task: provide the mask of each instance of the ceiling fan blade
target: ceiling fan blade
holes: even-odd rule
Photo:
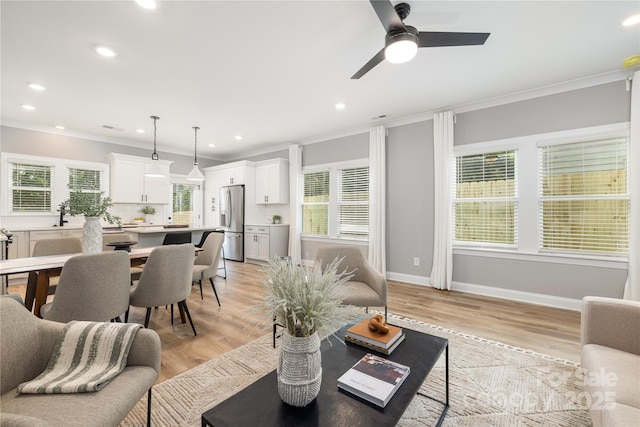
[[[450,32],[418,32],[418,46],[423,47],[459,46],[472,45],[483,45],[491,33],[472,33]]]
[[[368,72],[385,59],[384,49],[382,49],[369,61],[359,70],[350,78],[352,79],[359,79]]]
[[[369,0],[379,18],[387,33],[393,30],[396,31],[406,31],[405,26],[392,4],[389,0]]]

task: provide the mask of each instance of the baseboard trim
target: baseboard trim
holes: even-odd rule
[[[521,291],[460,282],[454,281],[452,284],[452,290],[469,293],[522,302],[576,311],[581,311],[582,300],[576,299]],[[430,283],[429,277],[410,275],[401,273],[387,272],[387,279],[396,281],[424,286],[432,287]]]

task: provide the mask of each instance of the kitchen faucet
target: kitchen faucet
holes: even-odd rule
[[[63,218],[65,214],[65,210],[64,205],[61,205],[60,208],[60,213],[59,226],[64,226],[64,223],[68,223],[68,221]]]

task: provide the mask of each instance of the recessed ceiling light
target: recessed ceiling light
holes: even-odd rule
[[[39,84],[33,83],[29,84],[29,86],[30,88],[38,91],[44,91],[45,89],[45,87]]]
[[[336,109],[341,110],[346,108],[346,105],[343,103],[337,103],[335,106]]]
[[[64,126],[60,125],[56,125],[55,128],[60,130],[64,130],[65,128]]]
[[[112,57],[116,56],[116,54],[114,50],[108,47],[104,46],[96,46],[95,48],[96,52],[103,56],[108,57]]]
[[[22,107],[23,109],[28,110],[33,110],[37,109],[35,107],[31,105],[23,104]]]
[[[622,25],[625,26],[631,26],[640,23],[640,14],[636,14],[636,15],[631,16],[624,21]]]
[[[212,143],[208,144],[209,147],[215,148],[216,146],[216,144]]]
[[[136,129],[136,132],[139,133],[143,133],[146,131],[143,129]]]
[[[157,8],[157,4],[155,0],[135,0],[138,5],[146,9],[152,10]]]
[[[235,138],[237,140],[241,140],[244,138],[240,135],[236,135]]]

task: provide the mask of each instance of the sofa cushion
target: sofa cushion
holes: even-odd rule
[[[346,281],[344,284],[348,289],[344,298],[344,303],[362,307],[375,307],[384,305],[381,300],[380,297],[370,286],[363,282],[355,281]]]
[[[636,424],[640,419],[633,409],[640,411],[640,356],[619,350],[595,344],[587,344],[582,347],[582,366],[586,371],[584,389],[591,406],[590,410],[595,426],[601,425],[610,426],[625,426],[630,424],[624,421],[627,417],[635,416]],[[621,422],[614,422],[617,418]]]
[[[602,411],[602,426],[636,426],[640,425],[640,409],[622,404],[617,404],[616,410],[610,411]]]
[[[125,418],[138,401],[140,396],[144,395],[153,381],[157,378],[157,373],[152,367],[136,366],[128,366],[104,388],[100,392],[75,394],[72,398],[68,395],[61,394],[39,395],[27,394],[18,394],[16,388],[0,396],[0,407],[3,413],[13,413],[41,419],[46,425],[63,427],[74,426],[111,426],[118,425],[121,420]]]

